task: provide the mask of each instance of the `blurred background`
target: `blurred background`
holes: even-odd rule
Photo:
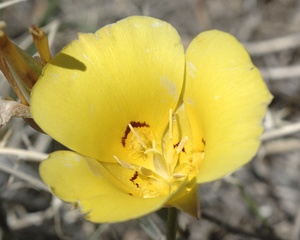
[[[223,240],[248,239],[283,239],[300,240],[300,234],[300,10],[300,0],[131,0],[24,0],[10,6],[4,5],[13,1],[0,1],[0,20],[6,21],[5,33],[19,46],[34,56],[35,52],[28,29],[33,24],[38,25],[47,33],[53,56],[69,42],[77,37],[77,32],[94,32],[103,26],[132,15],[147,15],[167,21],[177,29],[186,48],[197,34],[208,29],[218,29],[229,32],[238,38],[248,50],[253,60],[260,70],[274,97],[264,123],[265,129],[260,150],[253,161],[231,176],[200,187],[201,207],[202,211],[200,221],[181,213],[179,217],[179,228],[178,239],[194,240],[199,239]],[[36,240],[51,239],[154,239],[164,234],[164,223],[160,217],[165,213],[151,214],[149,218],[114,224],[95,224],[87,222],[73,207],[53,197],[41,182],[38,175],[38,166],[40,161],[45,158],[46,154],[63,147],[47,136],[37,132],[20,119],[12,119],[8,124],[0,129],[0,235],[2,239],[32,239]],[[15,97],[2,74],[0,74],[0,97]],[[152,238],[144,231],[145,227],[149,229],[149,222],[158,225],[157,234]]]

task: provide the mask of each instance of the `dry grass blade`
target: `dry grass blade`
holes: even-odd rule
[[[249,43],[244,43],[244,45],[251,55],[255,56],[260,55],[277,52],[289,49],[296,48],[300,46],[300,33],[290,35],[278,38],[267,40],[257,42]]]
[[[260,68],[261,73],[264,78],[267,79],[277,80],[281,79],[294,78],[300,78],[300,65],[297,65],[293,66],[280,67],[266,68]]]
[[[290,135],[300,131],[300,122],[296,123],[281,127],[281,128],[276,129],[265,132],[261,138],[262,141],[265,141],[281,137],[288,135]]]
[[[21,218],[18,218],[14,216],[10,216],[9,221],[12,222],[11,227],[12,230],[17,230],[30,227],[31,226],[40,226],[44,223],[46,219],[51,219],[49,218],[53,217],[53,212],[51,208],[49,207],[47,210],[33,213],[29,213],[29,214]]]
[[[282,154],[290,152],[299,151],[300,151],[300,140],[298,139],[277,139],[279,140],[275,140],[264,143],[262,147],[263,150],[266,155],[278,154]]]
[[[291,234],[291,240],[299,240],[300,232],[300,209],[299,207],[298,212],[296,216],[295,222],[293,230]]]
[[[49,191],[48,187],[40,180],[27,174],[22,171],[13,168],[3,164],[0,164],[0,170],[13,175],[16,177],[29,183],[34,187],[41,190],[48,191]]]
[[[54,20],[47,25],[44,30],[49,32],[48,39],[49,43],[49,47],[53,46],[54,40],[60,25],[60,21],[56,19]]]
[[[31,116],[30,110],[29,106],[13,101],[9,100],[5,100],[0,98],[0,127],[1,127],[7,123],[11,118],[12,117],[30,118]]]
[[[21,2],[28,1],[26,0],[11,0],[13,1],[9,1],[2,3],[0,3],[0,9],[2,9],[18,3]]]
[[[55,37],[60,25],[60,21],[56,19],[46,25],[41,27],[45,33],[48,33],[48,40],[50,48],[51,48],[52,44],[53,45]],[[33,39],[32,39],[31,35],[28,34],[18,45],[20,48],[25,49],[29,48],[32,43],[33,43]]]
[[[21,159],[29,161],[38,162],[40,162],[48,157],[48,154],[41,153],[39,152],[26,150],[15,148],[0,148],[0,155],[12,155],[17,156]]]

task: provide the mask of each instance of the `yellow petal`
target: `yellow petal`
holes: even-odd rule
[[[168,115],[169,109],[175,109],[182,89],[184,70],[184,54],[179,35],[173,27],[167,23],[150,17],[129,17],[115,24],[109,25],[101,29],[94,34],[80,34],[79,39],[73,42],[65,48],[47,65],[43,74],[34,87],[31,100],[31,109],[33,117],[40,127],[48,134],[58,141],[77,152],[102,161],[115,161],[113,155],[120,157],[128,155],[121,152],[124,147],[122,143],[128,124],[132,122],[138,125],[146,125],[155,130],[156,134],[161,135],[168,123]]]
[[[264,83],[257,68],[254,66],[248,54],[238,41],[230,35],[219,31],[214,30],[202,33],[195,38],[187,49],[186,76],[186,87],[184,95],[184,102],[186,106],[190,120],[193,133],[193,140],[196,145],[201,145],[201,142],[206,143],[205,152],[205,156],[199,170],[197,182],[207,182],[221,177],[235,170],[250,160],[256,152],[260,143],[259,138],[263,130],[261,122],[265,114],[266,108],[271,99],[271,96]]]
[[[53,193],[64,201],[71,202],[79,205],[82,212],[86,214],[87,219],[94,222],[114,222],[123,221],[139,217],[146,214],[154,211],[162,207],[167,200],[168,196],[147,199],[134,197],[118,189],[102,175],[102,168],[100,163],[93,159],[88,159],[81,155],[68,151],[60,151],[51,154],[49,158],[40,164],[40,174],[42,178],[50,187]],[[90,160],[93,163],[91,168]]]
[[[191,187],[187,187],[185,182],[178,190],[173,196],[173,197],[168,200],[167,204],[176,208],[194,217],[199,219],[200,212],[199,207],[200,207],[199,200],[198,187],[195,183],[195,179],[187,184]]]

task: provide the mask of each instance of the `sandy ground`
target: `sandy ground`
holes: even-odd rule
[[[185,46],[200,32],[209,29],[220,29],[231,33],[244,43],[256,64],[261,70],[265,80],[274,97],[264,124],[266,129],[260,150],[254,160],[230,177],[200,186],[202,217],[200,221],[180,213],[178,239],[222,239],[226,240],[249,239],[287,239],[296,240],[300,239],[300,65],[300,1],[294,0],[153,0],[84,0],[28,0],[0,10],[0,19],[7,22],[6,33],[21,47],[31,53],[35,53],[27,28],[33,24],[40,25],[49,35],[51,50],[53,54],[57,53],[63,46],[76,37],[77,32],[93,32],[103,26],[131,15],[148,15],[168,21],[177,29]],[[97,225],[86,221],[68,205],[52,197],[48,191],[39,185],[38,166],[39,162],[47,153],[62,147],[47,136],[36,132],[20,119],[13,119],[10,123],[0,129],[0,234],[3,239],[92,239],[152,239],[142,229],[140,220],[135,220],[124,223]],[[14,96],[2,75],[0,75],[0,96]],[[151,214],[152,221],[162,227],[160,231],[164,234],[163,221],[155,214]]]

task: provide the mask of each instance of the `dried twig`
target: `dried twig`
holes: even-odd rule
[[[214,216],[202,211],[201,214],[201,218],[202,218],[216,224],[217,225],[225,229],[230,233],[240,235],[246,238],[257,238],[263,240],[279,240],[281,239],[273,235],[267,234],[254,233],[246,231],[239,227],[233,226],[222,220]]]
[[[45,31],[46,32],[48,31],[49,32],[48,36],[49,46],[51,48],[53,46],[54,40],[60,25],[61,24],[59,20],[55,19],[43,28]]]
[[[12,1],[3,2],[5,3],[0,3],[0,9],[2,9],[18,3],[20,2],[27,1],[25,0],[10,0]]]
[[[299,78],[300,80],[300,65],[294,65],[296,66],[277,67],[264,68],[260,68],[260,71],[262,75],[265,79],[280,80],[280,79],[295,78]]]
[[[32,186],[37,188],[38,189],[46,191],[49,191],[48,187],[40,180],[27,174],[22,171],[13,168],[3,164],[0,164],[0,170],[13,175],[22,180],[26,181],[32,185]]]
[[[300,131],[300,122],[296,123],[294,123],[286,126],[265,132],[261,138],[262,141],[265,141],[281,137],[288,135],[290,135]]]
[[[16,231],[24,228],[27,228],[34,225],[35,226],[40,226],[44,223],[46,219],[49,219],[53,217],[53,212],[50,206],[49,208],[44,211],[35,212],[33,213],[29,213],[22,217],[17,217],[11,214],[10,213],[10,218],[8,219],[12,230]]]
[[[291,240],[299,240],[300,236],[300,208],[299,206],[298,211],[295,219],[295,223],[293,229],[291,233],[292,237],[291,235]]]
[[[293,138],[291,139],[281,139],[270,141],[267,142],[262,145],[262,150],[263,150],[265,155],[277,154],[281,154],[289,152],[298,151],[300,151],[300,139],[297,139]]]
[[[41,153],[39,152],[26,150],[22,149],[14,148],[0,148],[0,155],[11,155],[18,156],[19,158],[24,160],[36,162],[40,162],[48,157],[48,154]]]
[[[247,49],[252,56],[263,55],[265,54],[277,52],[290,49],[295,48],[300,46],[300,33],[296,33],[298,34],[294,34],[286,36],[273,39],[256,42],[250,43],[244,43],[245,48]]]
[[[45,33],[48,33],[48,37],[49,47],[50,47],[50,49],[54,42],[54,39],[58,30],[60,25],[60,21],[56,19],[46,25],[42,27],[43,31],[45,31]],[[29,48],[29,47],[33,42],[33,40],[30,34],[28,34],[18,45],[20,48],[25,49]]]
[[[12,117],[31,118],[30,107],[14,101],[8,100],[0,99],[0,127],[6,124],[10,119]]]

